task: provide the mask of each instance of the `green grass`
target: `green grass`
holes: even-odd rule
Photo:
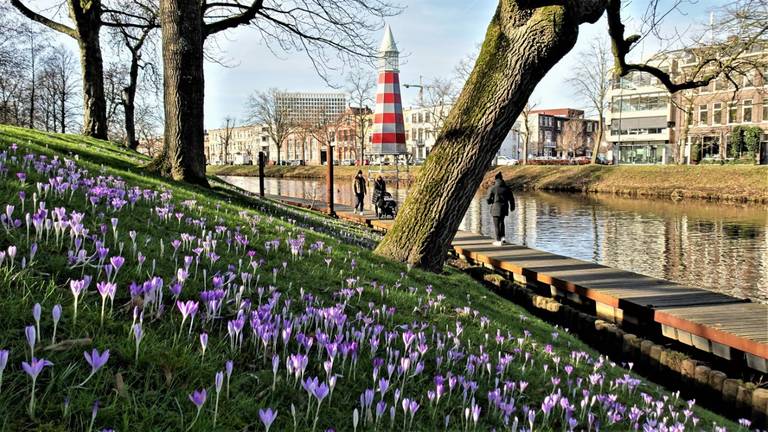
[[[283,362],[273,391],[271,364],[248,343],[241,352],[231,353],[227,339],[227,320],[235,317],[231,309],[222,320],[196,321],[192,337],[175,340],[181,319],[166,290],[165,312],[161,318],[145,317],[144,333],[137,364],[133,339],[129,336],[133,306],[127,289],[131,281],[141,282],[153,275],[162,275],[167,286],[180,263],[172,258],[171,241],[192,229],[177,221],[161,222],[153,214],[156,205],[142,202],[112,214],[91,206],[80,191],[68,196],[45,198],[47,209],[63,206],[84,213],[86,225],[93,233],[115,216],[119,217],[117,242],[107,227],[107,244],[113,256],[121,246],[127,262],[117,276],[118,289],[113,311],[100,326],[100,299],[94,288],[98,272],[96,268],[71,268],[67,263],[68,242],[41,241],[33,263],[20,272],[18,262],[31,246],[22,229],[0,231],[0,251],[17,244],[19,252],[15,269],[0,267],[0,348],[12,350],[0,392],[0,431],[31,430],[87,430],[94,400],[101,402],[94,430],[180,430],[189,426],[195,412],[187,396],[195,389],[208,388],[208,400],[193,430],[213,430],[213,378],[229,358],[235,362],[228,398],[221,396],[217,430],[263,430],[257,410],[270,406],[280,411],[272,431],[293,430],[289,406],[294,405],[300,418],[297,430],[310,430],[312,421],[303,419],[307,403],[307,393],[286,380]],[[176,209],[196,219],[205,218],[208,229],[221,225],[247,233],[256,256],[267,261],[256,273],[262,286],[271,285],[299,305],[299,292],[311,293],[327,305],[334,304],[333,295],[352,275],[369,288],[371,282],[388,287],[385,296],[370,288],[349,300],[347,314],[369,313],[368,302],[396,307],[396,314],[384,323],[388,329],[420,320],[435,330],[455,329],[457,320],[463,323],[462,344],[471,344],[473,350],[500,331],[521,338],[524,330],[531,332],[531,340],[523,346],[540,365],[550,358],[541,348],[548,343],[565,361],[573,350],[598,355],[579,340],[526,313],[523,309],[499,297],[459,271],[450,269],[439,275],[416,270],[376,256],[364,246],[376,241],[376,237],[344,222],[329,222],[309,212],[286,208],[269,201],[252,198],[215,180],[212,190],[180,184],[146,174],[141,169],[147,158],[106,142],[70,135],[51,134],[0,125],[0,152],[17,142],[21,153],[32,152],[60,158],[75,158],[78,165],[103,176],[120,176],[131,186],[171,191]],[[331,403],[324,405],[317,429],[352,430],[351,419],[361,393],[371,385],[371,365],[367,354],[362,354],[356,376],[341,376]],[[23,328],[34,323],[31,312],[35,303],[43,304],[42,341],[35,353],[55,363],[38,378],[36,417],[29,416],[30,379],[20,370],[20,363],[29,357]],[[434,355],[429,351],[426,372],[404,385],[404,395],[423,395],[414,430],[437,430],[445,414],[450,414],[458,426],[461,409],[441,406],[433,420],[423,394],[430,385]],[[551,386],[550,375],[537,368],[512,369],[509,379],[529,381],[531,389],[517,402],[538,406]],[[278,238],[294,238],[303,233],[308,245],[320,240],[333,251],[314,253],[296,261],[285,247],[268,253],[263,242]],[[15,179],[13,171],[0,179],[0,202],[16,204],[16,217],[21,213],[18,191],[25,190],[27,211],[36,188],[29,184],[44,177],[34,175],[23,184]],[[77,386],[90,372],[82,352],[94,348],[111,350],[110,361],[83,388]],[[96,279],[81,302],[77,323],[72,320],[73,302],[68,280],[79,279],[84,272]],[[221,257],[207,273],[224,272],[229,264],[238,267],[243,254],[227,248],[225,238],[219,238],[216,250]],[[57,332],[57,341],[71,341],[57,350],[45,349],[52,334],[51,307],[60,303],[65,311]],[[435,287],[432,296],[445,295],[442,306],[427,311],[421,307],[427,286]],[[184,284],[181,299],[196,299],[204,283],[200,276]],[[127,232],[136,230],[138,249],[148,258],[139,273]],[[705,426],[714,421],[734,429],[734,424],[706,410],[695,408]],[[202,359],[196,335],[203,330],[211,334],[207,353]],[[669,392],[645,380],[640,390],[659,397]],[[311,361],[307,375],[325,377],[321,364]],[[618,367],[605,367],[608,380],[629,372]],[[593,367],[582,363],[574,373],[586,377]],[[478,431],[501,423],[490,416]],[[192,209],[178,205],[184,200],[196,200],[197,206]],[[632,394],[624,403],[639,403],[640,395]],[[485,402],[487,388],[481,387],[477,399]],[[249,290],[245,295],[258,303],[256,290]],[[345,242],[326,232],[344,232]],[[483,328],[478,317],[488,317],[490,325]],[[273,283],[272,269],[282,269],[286,265]],[[467,307],[478,312],[465,314],[456,309]],[[553,423],[543,429],[560,429],[561,425]],[[403,412],[398,408],[396,431]],[[453,373],[466,373],[459,364]]]

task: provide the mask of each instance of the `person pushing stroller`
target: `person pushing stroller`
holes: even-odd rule
[[[382,213],[381,210],[384,206],[384,198],[386,194],[386,184],[384,180],[381,175],[378,175],[374,183],[374,188],[372,196],[372,203],[375,210],[376,217],[381,217]]]

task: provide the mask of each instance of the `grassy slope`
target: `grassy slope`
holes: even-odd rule
[[[739,165],[663,166],[633,166],[624,165],[615,167],[609,166],[519,166],[499,168],[515,189],[614,193],[644,196],[714,199],[741,201],[768,202],[768,166]],[[288,167],[283,166],[268,166],[264,174],[270,177],[322,178],[326,175],[325,167],[315,166]],[[259,174],[256,166],[208,166],[208,173],[218,175],[235,175],[254,176]],[[335,167],[335,177],[350,178],[357,172],[358,167]],[[494,169],[487,174],[483,184],[489,185],[498,169]],[[420,167],[411,167],[411,172],[416,175]]]
[[[127,263],[118,275],[118,290],[114,314],[99,327],[99,299],[92,286],[87,296],[81,300],[77,325],[72,323],[72,300],[67,281],[81,276],[82,270],[66,268],[65,250],[41,242],[34,265],[20,273],[0,269],[0,349],[11,348],[11,355],[0,393],[0,430],[85,430],[94,400],[101,401],[95,428],[110,427],[120,430],[176,430],[189,423],[195,412],[186,396],[194,389],[206,387],[210,396],[194,429],[212,430],[213,376],[230,357],[235,361],[230,400],[223,397],[219,407],[219,430],[261,430],[257,409],[271,406],[280,412],[272,431],[291,430],[290,404],[295,404],[299,413],[299,430],[308,430],[312,422],[302,420],[307,398],[305,392],[286,382],[282,362],[275,392],[270,391],[272,380],[271,366],[250,348],[235,354],[229,353],[225,322],[196,323],[192,339],[172,342],[179,325],[179,312],[169,304],[162,320],[147,320],[138,364],[134,364],[134,341],[128,336],[131,320],[127,286],[131,280],[145,281],[151,260],[156,259],[155,275],[162,275],[169,284],[177,266],[171,258],[169,242],[191,229],[175,222],[159,223],[152,214],[154,205],[138,203],[135,209],[125,208],[117,214]],[[565,332],[553,341],[552,327],[492,293],[460,272],[450,270],[441,276],[414,270],[372,255],[368,250],[342,243],[333,237],[297,227],[268,203],[253,201],[220,184],[210,191],[145,175],[138,167],[147,159],[106,143],[75,136],[42,133],[0,125],[0,152],[11,143],[19,143],[24,151],[78,158],[78,163],[92,172],[121,176],[132,186],[172,191],[174,203],[194,198],[202,207],[187,212],[207,219],[210,227],[216,224],[247,229],[239,212],[262,213],[253,233],[252,248],[267,261],[259,273],[262,283],[271,282],[272,269],[288,262],[287,270],[280,273],[275,285],[285,296],[297,298],[300,288],[329,303],[333,292],[353,273],[367,285],[371,280],[389,287],[385,303],[397,308],[392,325],[422,320],[438,329],[453,329],[458,319],[465,324],[462,340],[471,341],[474,349],[498,329],[519,338],[526,329],[538,343],[538,348],[526,345],[540,364],[545,361],[541,347],[548,342],[565,360],[573,349],[595,353]],[[56,303],[64,305],[64,314],[58,329],[58,340],[91,337],[94,344],[57,351],[36,351],[55,364],[41,374],[37,386],[37,420],[30,419],[26,411],[30,382],[18,366],[28,356],[23,327],[32,324],[31,309],[35,302],[43,304],[42,336],[51,338],[50,308]],[[317,429],[350,430],[351,412],[370,380],[341,377],[331,404],[324,406]],[[319,252],[294,263],[283,246],[278,252],[267,253],[261,243],[276,238],[294,237],[304,232],[308,245],[320,239],[333,248],[330,267]],[[550,386],[549,375],[533,367],[526,372],[515,368],[511,378],[530,381],[529,394],[517,402],[538,405]],[[94,232],[114,215],[92,210],[78,192],[71,201],[47,198],[48,209],[61,205],[86,213],[86,225]],[[113,353],[108,364],[83,388],[75,387],[89,372],[81,351],[93,347]],[[429,284],[446,297],[445,307],[423,316],[414,312]],[[18,192],[25,186],[5,176],[0,179],[0,202],[19,205]],[[28,253],[29,246],[20,231],[0,233],[0,250],[16,243],[20,256]],[[127,231],[137,230],[139,248],[148,258],[142,277],[138,275]],[[421,399],[423,410],[416,417],[415,430],[435,430],[445,412],[440,412],[432,424],[425,399]],[[368,310],[367,303],[383,301],[377,292],[367,288],[360,302],[350,301],[349,314]],[[490,328],[482,329],[476,318],[456,316],[455,307],[470,307],[490,319]],[[223,271],[227,263],[237,265],[237,256],[220,244],[217,251],[222,257],[213,270]],[[202,360],[195,336],[203,327],[211,336],[207,355]],[[423,394],[430,381],[417,378],[405,386],[404,395]],[[185,283],[182,299],[197,298],[196,292],[202,289],[201,277]],[[703,425],[716,421],[733,428],[733,424],[697,407]],[[357,377],[371,376],[369,358],[362,354]],[[651,383],[644,383],[641,390],[659,396],[666,393]],[[307,375],[325,376],[321,365],[311,364]],[[608,378],[622,377],[626,370],[606,367]],[[585,377],[593,369],[581,364],[574,373]],[[289,217],[312,224],[302,211]],[[462,414],[454,410],[451,415],[456,423]],[[359,266],[352,271],[349,261],[354,258]],[[163,239],[165,254],[161,257],[159,240]],[[481,388],[479,399],[485,400],[485,389]],[[356,228],[335,226],[353,233]],[[264,212],[275,212],[276,217],[265,216]],[[27,194],[35,190],[27,183]],[[392,288],[400,280],[402,289]]]

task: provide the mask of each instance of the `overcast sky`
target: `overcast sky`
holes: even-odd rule
[[[435,77],[446,78],[453,75],[455,65],[481,42],[488,24],[499,0],[399,0],[405,7],[402,13],[387,20],[391,26],[398,48],[406,57],[401,65],[401,83],[418,82],[420,74],[427,81]],[[206,82],[205,121],[207,129],[220,127],[228,115],[234,117],[240,122],[244,120],[244,110],[248,95],[255,91],[275,87],[292,91],[332,91],[317,74],[303,53],[286,53],[276,57],[262,42],[256,31],[243,27],[225,33],[217,42],[223,52],[221,56],[232,68],[208,62],[205,71]],[[533,99],[541,108],[569,107],[582,108],[583,104],[564,83],[579,57],[579,53],[587,49],[594,38],[606,35],[607,26],[604,18],[594,25],[582,25],[576,47],[548,73],[534,92]],[[728,3],[723,0],[684,0],[680,10],[670,15],[664,23],[664,28],[684,31],[695,22],[707,22],[709,9]],[[628,18],[628,34],[637,26],[648,4],[648,0],[635,0],[627,5],[624,14]],[[636,49],[636,55],[648,55],[658,48],[659,43],[649,39]],[[403,100],[406,107],[416,102],[417,90],[402,88]],[[33,7],[58,2],[55,0],[28,0],[28,4]],[[661,7],[670,7],[675,0],[660,0]],[[73,50],[77,47],[70,38],[64,38]],[[335,81],[343,85],[343,76],[335,76]]]

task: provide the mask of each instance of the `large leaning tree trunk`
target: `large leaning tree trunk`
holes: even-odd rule
[[[538,82],[574,45],[577,39],[579,23],[597,21],[605,9],[605,1],[566,1],[564,6],[534,6],[540,3],[554,3],[517,0],[500,0],[472,73],[447,119],[434,147],[392,228],[377,248],[376,253],[426,269],[436,271],[441,269],[451,241],[495,154]]]
[[[148,168],[176,180],[209,186],[205,174],[206,165],[203,140],[204,136],[204,75],[203,71],[204,59],[204,27],[202,11],[198,2],[179,0],[162,0],[160,10],[160,22],[162,30],[162,53],[164,65],[164,84],[165,128],[163,149]]]
[[[26,17],[44,25],[51,29],[71,37],[77,41],[80,49],[80,59],[82,71],[83,91],[83,134],[89,136],[102,139],[107,139],[107,124],[106,105],[103,82],[103,65],[99,35],[102,24],[102,5],[101,0],[82,1],[78,0],[67,0],[70,17],[74,24],[73,28],[46,17],[30,9],[20,0],[11,0],[11,4]]]

